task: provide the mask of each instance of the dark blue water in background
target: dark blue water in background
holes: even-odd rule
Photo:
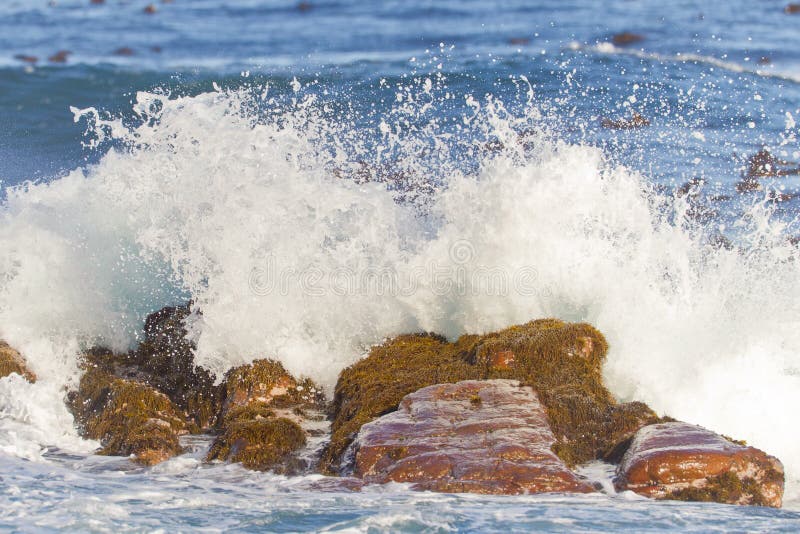
[[[160,88],[187,95],[211,89],[213,81],[224,87],[269,83],[275,92],[288,91],[290,80],[314,81],[335,99],[375,113],[391,104],[377,87],[381,78],[391,85],[420,73],[443,72],[451,91],[480,97],[488,93],[503,98],[519,90],[508,78],[524,76],[534,85],[537,101],[555,109],[556,127],[562,137],[608,146],[611,155],[665,183],[681,183],[698,175],[726,190],[740,176],[745,156],[766,145],[790,158],[797,156],[797,142],[786,142],[787,112],[796,118],[800,93],[800,16],[785,15],[781,1],[749,2],[560,1],[438,2],[407,1],[374,3],[320,0],[301,5],[293,2],[197,0],[155,4],[156,14],[143,12],[149,2],[109,0],[99,6],[87,1],[6,0],[0,8],[0,175],[6,187],[27,180],[44,180],[96,159],[99,154],[81,147],[84,125],[74,123],[68,106],[95,108],[125,114],[136,91]],[[602,118],[628,117],[633,110],[649,118],[652,126],[634,131],[610,131],[599,126]],[[635,32],[645,39],[627,46],[608,46],[614,33]],[[46,59],[62,49],[72,52],[63,65]],[[13,58],[21,54],[39,58],[35,67]]]

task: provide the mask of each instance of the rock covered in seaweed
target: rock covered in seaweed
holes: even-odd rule
[[[135,352],[130,355],[131,363],[139,370],[147,374],[145,381],[170,397],[175,404],[187,412],[197,426],[203,430],[213,427],[220,409],[221,397],[221,390],[215,383],[215,377],[205,369],[194,364],[195,345],[187,336],[185,321],[191,314],[190,305],[174,307],[166,307],[148,316],[144,328],[145,337]]]
[[[701,427],[685,423],[673,422],[644,427],[636,434],[617,471],[616,487],[620,490],[628,490],[657,499],[701,501],[781,507],[784,479],[783,467],[777,459],[755,448],[742,445]]]
[[[428,386],[404,397],[398,410],[362,426],[356,443],[355,474],[370,483],[409,482],[417,489],[451,492],[466,492],[490,494],[509,494],[555,492],[591,492],[592,488],[578,479],[550,449],[556,439],[550,430],[545,411],[532,390],[512,380],[485,380]]]
[[[325,426],[322,410],[323,397],[320,389],[310,380],[298,381],[287,372],[279,362],[264,359],[233,369],[226,375],[224,385],[225,397],[219,419],[219,433],[207,456],[207,461],[218,460],[237,462],[250,469],[290,472],[307,467],[297,455],[308,442],[307,436],[320,430],[320,423]]]
[[[30,382],[36,382],[37,378],[35,374],[29,370],[21,354],[2,340],[0,340],[0,378],[7,376],[13,373],[19,374]]]
[[[625,442],[642,426],[662,420],[643,403],[618,404],[602,383],[602,368],[608,347],[607,342],[599,331],[587,324],[574,324],[552,319],[542,319],[484,335],[466,335],[451,344],[441,337],[429,334],[400,336],[372,349],[368,356],[342,372],[335,390],[331,441],[322,459],[322,470],[333,474],[340,470],[344,453],[362,426],[380,416],[396,410],[403,397],[426,386],[467,380],[514,379],[534,389],[545,409],[556,440],[553,450],[569,467],[618,453],[620,444]]]
[[[179,435],[187,432],[187,424],[183,416],[167,396],[144,384],[116,377],[98,367],[90,367],[81,378],[78,390],[70,393],[69,404],[84,437],[99,440],[103,447],[99,454],[109,455],[132,456],[134,461],[146,465],[154,465],[180,453]]]

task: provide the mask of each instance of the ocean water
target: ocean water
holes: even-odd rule
[[[765,178],[762,191],[737,192],[749,156],[764,147],[796,168],[800,157],[796,120],[800,111],[800,16],[784,14],[784,2],[516,1],[312,1],[306,10],[291,2],[244,0],[174,0],[145,15],[147,2],[4,0],[0,13],[0,337],[23,352],[40,379],[34,386],[14,377],[0,379],[0,529],[47,530],[485,531],[508,530],[597,531],[797,531],[800,526],[800,433],[793,410],[800,404],[800,252],[797,248],[800,176]],[[603,466],[588,466],[588,477],[602,481],[606,492],[586,497],[545,496],[493,497],[415,493],[400,485],[345,492],[318,475],[288,478],[200,462],[207,439],[188,442],[192,452],[150,470],[91,454],[98,444],[77,437],[62,397],[78,378],[76,357],[82,348],[101,343],[121,351],[136,344],[147,313],[190,298],[199,312],[189,320],[198,362],[217,373],[259,357],[278,357],[291,372],[312,377],[331,391],[338,372],[387,337],[410,331],[436,331],[451,337],[551,316],[596,324],[612,345],[604,371],[608,386],[622,400],[643,400],[662,413],[740,438],[781,458],[788,473],[784,510],[649,501],[613,492]],[[604,129],[603,119],[616,121],[645,116],[650,126],[629,130]],[[626,47],[609,43],[622,30],[641,34],[644,39]],[[46,60],[61,49],[71,51],[64,64]],[[17,55],[38,56],[35,65],[15,59]]]

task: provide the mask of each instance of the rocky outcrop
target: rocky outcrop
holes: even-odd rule
[[[21,375],[30,382],[36,382],[37,376],[29,370],[21,354],[0,339],[0,378],[7,376],[14,373]]]
[[[398,410],[362,426],[356,443],[355,474],[370,483],[409,482],[417,489],[451,492],[468,492],[490,494],[509,494],[555,492],[591,492],[592,488],[578,479],[551,450],[555,438],[549,428],[545,410],[532,390],[512,380],[487,380],[429,386],[404,397]]]
[[[307,437],[319,429],[319,423],[325,419],[322,411],[324,399],[321,390],[310,380],[298,381],[290,375],[279,362],[268,360],[258,360],[250,364],[233,369],[226,375],[224,385],[225,396],[219,417],[219,433],[207,456],[207,461],[218,460],[238,462],[250,469],[292,472],[309,467],[298,456],[299,451],[308,443]]]
[[[134,461],[146,465],[154,465],[180,453],[179,435],[187,432],[187,424],[181,413],[173,404],[167,396],[144,384],[116,377],[97,367],[90,367],[82,376],[78,390],[70,393],[69,404],[84,437],[99,440],[103,447],[99,454],[131,456]]]
[[[322,470],[330,474],[340,473],[344,453],[364,424],[397,409],[403,397],[427,386],[466,380],[513,379],[533,388],[545,408],[550,426],[557,439],[552,449],[569,466],[619,453],[619,445],[627,440],[642,426],[662,420],[643,403],[618,404],[603,384],[601,368],[608,346],[601,333],[588,324],[572,324],[553,319],[534,321],[482,336],[466,335],[451,344],[441,337],[429,334],[400,336],[373,349],[368,356],[342,372],[335,390],[331,441],[322,459]]]
[[[222,394],[220,387],[215,384],[215,377],[205,369],[194,364],[195,345],[188,337],[184,323],[191,313],[189,305],[175,307],[167,307],[147,317],[144,328],[145,338],[132,356],[134,365],[148,374],[146,382],[168,395],[175,404],[188,413],[194,423],[201,429],[213,428],[220,409]]]
[[[777,459],[755,448],[738,443],[701,427],[684,423],[674,422],[644,427],[636,434],[619,467],[615,484],[619,490],[629,490],[654,498],[781,507],[784,481],[783,467]]]

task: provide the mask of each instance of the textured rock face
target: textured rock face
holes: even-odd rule
[[[736,443],[701,427],[684,423],[673,422],[648,426],[641,429],[635,436],[618,469],[616,485],[619,490],[629,490],[654,498],[759,505],[781,507],[784,480],[783,467],[778,460],[757,449]]]
[[[250,364],[233,369],[226,376],[224,385],[225,397],[218,420],[218,435],[208,454],[207,459],[239,462],[247,468],[259,470],[273,470],[286,473],[307,468],[296,454],[308,443],[307,437],[316,431],[323,420],[322,407],[323,398],[321,390],[310,380],[298,381],[287,372],[279,362],[268,360],[258,360]]]
[[[451,492],[469,492],[491,494],[509,494],[555,492],[590,492],[592,488],[580,481],[550,449],[556,440],[549,428],[545,410],[532,390],[512,380],[490,380],[486,381],[468,381],[430,386],[406,396],[397,411],[362,426],[356,443],[355,474],[370,483],[409,482],[417,489]]]
[[[83,376],[78,390],[71,393],[69,403],[84,436],[91,439],[100,440],[103,448],[99,454],[127,456],[133,456],[134,461],[146,465],[154,465],[180,453],[181,449],[178,438],[180,434],[186,433],[186,421],[167,396],[143,384],[115,377],[98,368],[90,368]]]
[[[13,373],[19,374],[25,378],[30,382],[36,382],[36,376],[28,369],[23,358],[18,352],[0,339],[0,378],[7,376]]]
[[[590,325],[569,323],[554,319],[541,319],[481,336],[465,335],[452,343],[439,336],[430,334],[402,335],[373,348],[368,357],[341,372],[335,391],[331,442],[322,459],[322,470],[330,474],[340,473],[343,454],[363,424],[396,409],[404,396],[430,385],[468,380],[513,379],[533,388],[546,410],[550,425],[557,440],[553,450],[570,467],[617,453],[620,443],[627,441],[641,426],[663,421],[643,403],[618,404],[602,382],[602,366],[608,346],[602,334]]]

